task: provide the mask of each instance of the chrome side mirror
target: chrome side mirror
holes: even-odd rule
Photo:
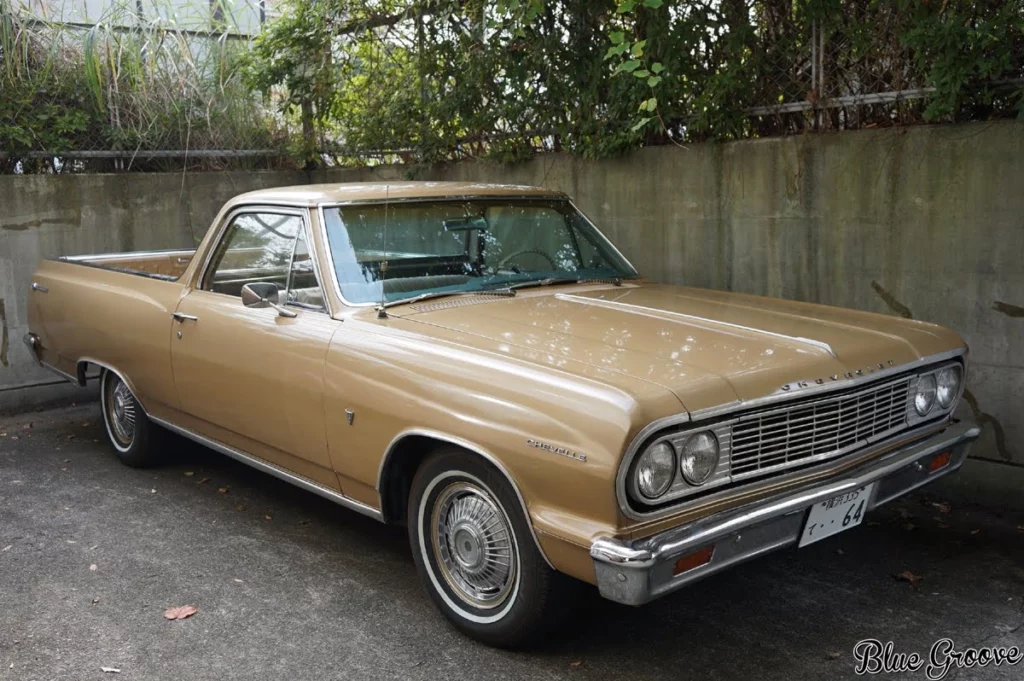
[[[248,308],[258,309],[272,307],[277,310],[280,316],[289,317],[296,317],[297,313],[278,304],[279,294],[279,287],[275,284],[267,282],[251,282],[243,286],[241,290],[241,299],[244,306]]]

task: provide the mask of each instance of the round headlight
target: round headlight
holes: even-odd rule
[[[719,459],[719,444],[714,434],[708,431],[704,431],[691,436],[684,445],[680,456],[680,469],[685,481],[692,485],[697,486],[705,483],[717,467]]]
[[[675,472],[675,450],[667,442],[660,442],[647,449],[639,459],[636,469],[636,486],[641,495],[652,500],[661,496],[670,488]]]
[[[954,365],[944,368],[937,373],[937,379],[936,397],[940,406],[945,409],[951,405],[959,392],[961,380],[961,371],[959,367]]]
[[[918,381],[914,398],[914,406],[917,413],[921,416],[925,416],[932,408],[934,404],[936,396],[936,380],[934,375],[929,374],[920,378]]]

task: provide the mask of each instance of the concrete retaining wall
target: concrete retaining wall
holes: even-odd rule
[[[807,300],[918,318],[944,324],[961,332],[972,348],[968,403],[985,427],[974,456],[1024,467],[1024,202],[1024,122],[1001,122],[939,126],[648,149],[618,160],[590,161],[554,154],[511,166],[477,163],[418,169],[416,179],[450,179],[537,184],[567,191],[647,277],[657,280]],[[53,378],[32,366],[23,347],[25,287],[38,259],[64,253],[187,246],[205,229],[220,203],[231,195],[255,187],[316,181],[409,178],[407,168],[380,168],[303,174],[287,173],[135,175],[44,177],[0,177],[0,315],[10,344],[0,354],[0,408],[32,400],[24,386]]]

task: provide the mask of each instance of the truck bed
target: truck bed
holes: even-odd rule
[[[169,281],[178,280],[185,271],[195,253],[194,249],[189,250],[173,250],[126,252],[120,253],[59,257],[61,261]]]

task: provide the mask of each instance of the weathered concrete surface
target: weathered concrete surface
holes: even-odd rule
[[[150,471],[119,465],[104,437],[98,404],[0,419],[0,495],[0,680],[118,679],[275,681],[317,679],[510,680],[638,681],[675,679],[812,681],[861,678],[926,680],[925,672],[857,677],[852,649],[863,638],[893,641],[898,653],[926,655],[936,639],[950,637],[958,648],[1024,646],[1024,514],[1000,515],[979,506],[946,506],[928,490],[869,514],[862,526],[802,549],[789,549],[748,563],[644,607],[632,608],[601,600],[592,590],[585,595],[582,610],[537,648],[516,653],[493,650],[461,637],[435,610],[417,578],[406,535],[206,449],[183,442],[173,463]],[[1024,665],[952,670],[949,681],[1020,681]],[[167,622],[163,609],[190,603],[200,612],[188,620]],[[923,578],[915,586],[892,577],[906,571]],[[102,674],[102,666],[121,669],[119,676]]]
[[[511,166],[475,162],[428,168],[381,168],[311,173],[242,173],[39,177],[0,177],[0,299],[10,346],[0,367],[0,409],[29,401],[29,391],[8,388],[53,378],[33,367],[20,341],[25,322],[24,301],[30,273],[40,258],[67,253],[184,246],[201,234],[223,200],[248,188],[308,182],[383,179],[453,179],[538,184],[568,191],[647,277],[656,280],[814,301],[934,321],[958,330],[972,347],[968,401],[985,427],[973,456],[1024,466],[1024,227],[1024,122],[999,122],[952,126],[933,126],[642,150],[626,158],[596,162],[552,154]]]

